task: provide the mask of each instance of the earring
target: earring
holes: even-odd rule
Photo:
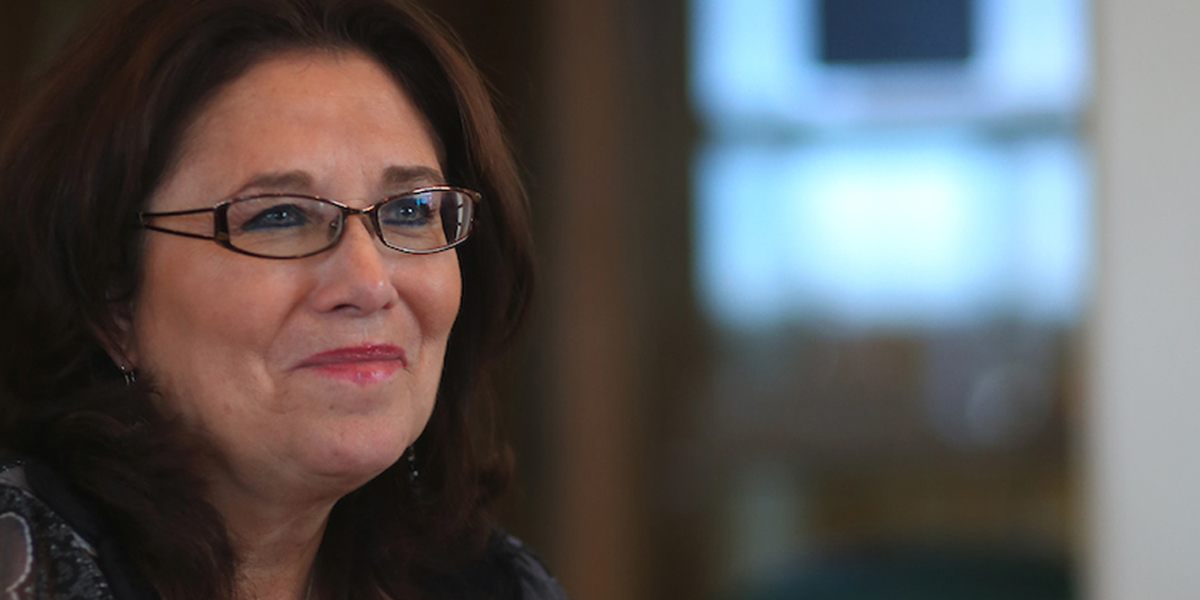
[[[419,473],[416,463],[415,452],[413,446],[410,445],[405,451],[408,469],[408,475],[410,483],[415,486],[418,483]]]
[[[135,371],[131,368],[123,364],[120,364],[119,368],[124,378],[126,386],[132,386],[136,381],[136,375]]]

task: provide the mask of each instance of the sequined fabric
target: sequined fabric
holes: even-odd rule
[[[69,527],[59,516],[33,494],[25,477],[24,469],[19,463],[0,467],[0,600],[112,600],[113,596],[97,564],[95,550]]]

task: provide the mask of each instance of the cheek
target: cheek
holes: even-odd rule
[[[420,332],[420,353],[411,368],[417,376],[412,382],[411,397],[419,402],[426,414],[432,410],[444,364],[449,335],[457,318],[461,303],[462,285],[457,259],[451,251],[442,254],[417,257],[424,259],[436,259],[421,265],[420,274],[414,273],[395,282],[403,300],[409,306],[419,324]],[[413,281],[419,281],[422,285],[414,286]]]
[[[442,309],[437,316],[440,322],[442,342],[442,358],[444,359],[446,341],[458,315],[461,305],[463,287],[460,270],[456,255],[447,253],[447,265],[443,282],[438,291],[441,303]]]
[[[255,265],[213,245],[220,255],[194,244],[184,252],[176,249],[183,244],[147,246],[143,285],[135,304],[134,339],[139,368],[149,370],[165,387],[185,386],[198,392],[223,381],[261,379],[262,356],[269,343],[273,329],[287,313],[286,282],[275,281]]]
[[[424,345],[437,344],[443,346],[456,319],[460,307],[462,291],[462,282],[456,254],[453,250],[447,252],[415,258],[422,258],[421,273],[416,275],[420,285],[414,286],[411,278],[402,274],[392,281],[416,315],[421,325]]]

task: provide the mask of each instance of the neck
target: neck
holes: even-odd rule
[[[238,561],[233,598],[237,600],[304,600],[308,598],[313,566],[333,501],[307,503],[259,504],[227,498],[213,503],[224,517]]]
[[[235,547],[240,559],[236,577],[233,598],[237,600],[308,600],[312,583],[313,566],[320,538],[316,538],[311,542],[299,543],[282,539],[290,536],[282,535],[273,540],[255,540],[255,545],[247,544],[244,539],[237,541]]]

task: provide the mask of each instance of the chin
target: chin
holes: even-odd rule
[[[386,437],[357,435],[353,436],[337,436],[334,440],[326,439],[317,447],[310,447],[306,453],[307,462],[312,470],[325,478],[341,482],[341,486],[347,488],[342,493],[347,493],[369,481],[400,460],[409,443],[407,436],[397,436],[391,431],[392,435]]]

